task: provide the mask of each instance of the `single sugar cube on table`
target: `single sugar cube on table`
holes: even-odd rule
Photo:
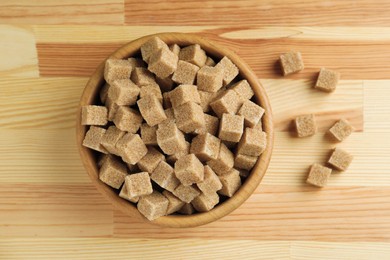
[[[201,129],[205,127],[205,120],[203,111],[199,104],[190,101],[179,106],[174,108],[174,113],[176,121],[177,127],[182,131],[186,133],[191,133],[199,129]]]
[[[110,126],[106,131],[103,137],[102,136],[101,144],[108,152],[115,155],[120,156],[120,154],[117,148],[116,149],[116,145],[120,138],[121,138],[127,133],[123,131],[122,131],[115,126]]]
[[[140,170],[150,173],[152,173],[159,164],[161,161],[165,161],[165,156],[161,153],[154,147],[148,147],[148,151],[147,153],[137,164]]]
[[[319,164],[316,163],[311,166],[308,177],[306,181],[308,183],[318,187],[324,187],[327,183],[332,171],[330,168],[323,166]]]
[[[164,41],[163,41],[158,37],[153,37],[147,41],[140,47],[141,53],[141,55],[144,61],[148,63],[150,58],[154,53],[163,48],[168,48],[168,47]]]
[[[175,83],[180,84],[194,84],[199,67],[191,63],[185,61],[179,60],[178,63],[176,71],[173,74],[172,79]]]
[[[239,171],[234,168],[222,175],[219,175],[219,178],[222,184],[222,188],[217,192],[220,194],[228,197],[232,197],[241,186],[241,179],[239,173]]]
[[[191,215],[196,212],[195,211],[195,210],[191,203],[185,203],[183,207],[177,212],[184,215]]]
[[[210,92],[216,92],[220,89],[222,88],[223,80],[223,72],[224,71],[219,68],[207,66],[204,66],[198,71],[197,76],[197,85],[199,90]]]
[[[222,58],[215,67],[223,70],[223,82],[224,86],[228,85],[239,73],[237,66],[226,56]]]
[[[180,181],[176,178],[173,167],[166,162],[164,161],[160,161],[160,162],[151,175],[151,179],[161,187],[171,192],[173,192],[176,187],[180,184]]]
[[[346,120],[345,119],[341,119],[332,126],[329,130],[329,132],[333,138],[340,142],[346,139],[354,130],[354,129],[350,123]]]
[[[234,159],[234,167],[237,168],[247,170],[249,171],[250,170],[254,167],[259,157],[255,156],[250,156],[237,153]]]
[[[222,116],[220,123],[220,127],[218,137],[222,140],[233,142],[239,142],[243,133],[244,123],[244,117],[239,115],[233,115],[225,113]]]
[[[236,92],[241,98],[250,100],[254,95],[254,92],[247,80],[240,80],[240,81],[236,83],[229,88],[230,89]]]
[[[174,167],[176,177],[178,178],[183,185],[188,186],[193,184],[196,183],[202,182],[204,178],[204,167],[200,160],[193,154],[189,154],[184,156],[183,156],[176,161]]]
[[[149,173],[145,172],[140,172],[138,173],[130,174],[125,177],[125,183],[129,198],[130,197],[138,197],[151,194],[153,191],[151,180],[149,176]]]
[[[200,104],[200,98],[199,93],[197,89],[197,86],[193,85],[180,85],[173,90],[169,92],[169,98],[171,103],[174,108],[184,104],[191,101],[195,103]]]
[[[220,146],[221,140],[216,137],[208,133],[204,134],[202,134],[198,135],[192,139],[191,147],[190,149],[190,153],[192,153],[196,155],[199,160],[204,161],[212,160],[213,159],[217,159],[218,157]]]
[[[105,79],[107,83],[111,84],[114,80],[123,79],[129,79],[132,72],[133,68],[131,64],[128,60],[116,59],[107,59],[105,63],[104,74],[104,79]]]
[[[106,184],[112,187],[112,188],[119,189],[125,180],[125,178],[127,175],[127,171],[126,166],[113,157],[109,157],[103,164],[99,171],[99,179]]]
[[[108,112],[107,108],[103,106],[89,105],[82,107],[81,116],[81,124],[84,125],[90,125],[103,126],[107,124],[108,120],[107,121]]]
[[[204,180],[201,182],[197,183],[197,186],[202,193],[207,194],[214,193],[221,189],[222,188],[222,184],[215,172],[212,170],[210,166],[206,165],[204,169]]]
[[[199,212],[207,212],[214,208],[219,202],[219,196],[215,191],[214,193],[210,193],[206,194],[203,193],[193,199],[191,203],[195,209]]]
[[[167,119],[167,116],[166,116],[163,108],[162,105],[156,97],[156,96],[152,95],[148,95],[136,101],[141,114],[145,120],[148,125],[153,126],[154,126],[162,122]]]
[[[151,55],[149,60],[148,67],[149,71],[153,72],[156,76],[161,78],[165,78],[169,76],[174,73],[177,68],[178,58],[178,56],[176,55],[167,48],[161,48],[161,49]]]
[[[333,92],[336,88],[338,82],[340,78],[340,73],[329,69],[323,68],[321,68],[315,85],[315,88],[322,91],[327,92]]]
[[[159,146],[165,154],[170,155],[177,153],[185,149],[186,147],[186,141],[184,135],[177,127],[174,121],[168,121],[168,122],[161,124],[158,125],[158,129],[156,132],[157,138],[157,142]]]
[[[140,197],[130,197],[128,193],[126,185],[123,185],[119,194],[119,198],[120,197],[131,202],[136,203],[138,202],[139,198]]]
[[[122,158],[126,163],[133,164],[133,165],[137,163],[147,154],[148,150],[146,146],[138,134],[127,133],[117,142],[116,147],[121,155]]]
[[[200,46],[199,44],[194,44],[181,49],[179,55],[179,59],[193,64],[199,67],[203,67],[207,59],[207,56],[205,52]]]
[[[133,105],[135,104],[137,99],[140,92],[140,88],[136,85],[129,79],[121,79],[113,81],[113,82],[108,90],[107,96],[114,102],[119,105]]]
[[[150,84],[141,86],[140,91],[140,98],[142,98],[148,95],[152,95],[156,97],[162,105],[163,99],[163,98],[161,90],[158,84],[154,83],[152,84]]]
[[[157,137],[156,132],[157,130],[157,126],[151,126],[147,125],[149,124],[143,123],[140,128],[141,138],[145,145],[157,145]]]
[[[298,72],[304,69],[304,65],[301,54],[300,52],[292,51],[289,52],[281,55],[280,56],[280,61],[282,69],[283,75],[286,76],[290,74]]]
[[[124,131],[132,133],[136,133],[140,127],[142,123],[143,119],[139,112],[134,109],[124,106],[120,106],[117,110],[114,117],[113,121],[116,127],[121,130]]]
[[[161,193],[168,199],[169,203],[167,211],[167,215],[169,215],[178,211],[185,205],[185,202],[182,201],[171,193],[170,191],[165,190]]]
[[[216,117],[208,114],[204,114],[205,124],[205,125],[203,128],[194,130],[194,133],[199,134],[203,134],[208,133],[215,136],[217,135],[219,126],[219,119]]]
[[[328,163],[336,169],[342,171],[343,171],[347,170],[353,159],[353,157],[351,154],[344,150],[339,148],[335,148],[331,156],[328,161]]]
[[[101,141],[106,131],[106,129],[100,127],[92,126],[91,126],[88,131],[87,131],[83,141],[83,146],[84,146],[102,153],[106,154],[109,152],[101,145]]]
[[[314,135],[317,131],[317,126],[315,120],[315,118],[313,114],[307,114],[309,115],[304,115],[298,116],[295,120],[295,125],[298,137],[305,137]]]
[[[210,104],[211,107],[218,117],[220,117],[225,113],[235,115],[243,104],[243,100],[235,91],[231,90],[227,90],[227,91],[223,93],[220,97],[217,98],[212,102]]]
[[[156,219],[167,214],[168,204],[169,206],[169,200],[163,195],[157,191],[153,191],[153,193],[149,195],[143,196],[139,199],[139,201],[137,205],[137,208],[141,214],[151,221]]]
[[[243,103],[237,114],[243,116],[244,118],[244,122],[245,126],[249,127],[253,127],[257,125],[261,119],[265,111],[263,108],[253,102],[249,100],[247,100],[243,102]]]
[[[192,186],[185,186],[182,184],[180,184],[173,192],[174,195],[184,202],[189,203],[191,203],[192,200],[201,194],[199,190],[196,187]]]
[[[246,128],[244,133],[238,145],[237,149],[237,153],[246,155],[251,156],[260,156],[264,151],[266,147],[267,141],[267,137],[266,133],[260,130],[251,128]]]
[[[148,69],[141,67],[137,67],[139,68],[135,68],[131,75],[131,80],[136,84],[139,86],[149,85],[152,84],[156,84],[156,81],[154,75]]]
[[[220,143],[220,148],[217,159],[208,161],[207,163],[212,169],[214,171],[219,175],[221,175],[225,173],[231,169],[233,167],[234,163],[234,156],[233,154],[227,146],[223,143]]]

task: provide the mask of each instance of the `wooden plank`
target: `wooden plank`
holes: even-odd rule
[[[87,78],[20,78],[2,77],[0,80],[0,87],[1,91],[0,100],[0,127],[5,128],[23,129],[30,128],[61,129],[74,128],[76,120],[76,111],[82,91],[87,81]]]
[[[85,1],[69,0],[61,1],[61,2],[50,0],[31,1],[27,0],[2,0],[0,4],[0,23],[25,24],[103,24],[107,25],[114,24],[122,24],[124,20],[123,13],[124,9],[123,4],[123,0],[89,0]]]
[[[35,77],[39,76],[38,61],[37,51],[36,51],[34,35],[31,29],[22,26],[0,25],[0,35],[2,42],[0,45],[0,55],[5,62],[0,62],[0,77],[10,76],[14,76]],[[0,3],[0,14],[2,9]]]
[[[388,198],[390,194],[390,187],[329,187],[321,189],[310,187],[274,186],[262,185],[259,191],[254,194],[238,209],[231,214],[216,222],[200,227],[184,229],[162,228],[127,217],[120,212],[114,211],[114,237],[131,238],[190,238],[213,239],[232,239],[281,240],[342,241],[355,242],[388,241],[390,237],[390,202]]]
[[[390,80],[383,80],[381,81],[364,81],[364,106],[365,128],[366,131],[375,132],[384,132],[382,131],[390,132],[390,108],[388,98],[390,94]]]
[[[390,3],[384,0],[371,1],[367,0],[356,2],[352,0],[342,1],[321,1],[307,0],[303,1],[291,0],[283,0],[260,2],[255,0],[237,1],[230,0],[228,1],[184,1],[180,2],[172,0],[164,1],[153,1],[146,5],[140,2],[131,0],[125,0],[125,23],[130,24],[143,24],[148,25],[152,24],[163,25],[224,25],[222,26],[253,25],[262,26],[267,25],[294,26],[335,26],[339,25],[346,26],[383,26],[389,23]]]
[[[65,185],[37,184],[31,185],[18,183],[8,184],[1,183],[0,188],[0,232],[3,237],[104,237],[111,236],[113,216],[111,206],[106,202],[92,185]]]
[[[274,118],[274,125],[275,129],[281,131],[290,130],[294,130],[292,121],[297,115],[312,113],[316,114],[316,120],[320,131],[326,131],[340,118],[345,118],[349,120],[358,131],[363,130],[363,82],[359,80],[344,80],[340,81],[335,92],[329,94],[313,89],[315,81],[309,79],[305,80],[266,80],[260,80],[266,90],[271,102]]]

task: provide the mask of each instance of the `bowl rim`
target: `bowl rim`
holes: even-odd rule
[[[214,57],[222,58],[224,56],[229,57],[239,69],[241,78],[247,80],[252,87],[255,94],[256,102],[262,106],[265,110],[262,120],[263,131],[267,133],[267,146],[249,175],[238,191],[231,197],[210,211],[191,215],[171,215],[161,217],[153,221],[149,221],[141,215],[133,204],[119,197],[116,191],[99,180],[95,152],[88,148],[81,146],[88,126],[81,125],[81,110],[82,106],[93,104],[98,96],[98,92],[105,82],[103,76],[105,60],[99,65],[88,81],[81,96],[77,112],[76,127],[76,139],[79,153],[85,169],[93,184],[104,197],[115,207],[130,217],[134,217],[148,223],[155,224],[166,227],[193,227],[203,225],[217,220],[227,215],[233,211],[246,201],[256,189],[264,176],[269,164],[272,154],[274,137],[271,105],[265,90],[255,74],[251,69],[239,56],[229,49],[198,35],[184,33],[168,32],[147,35],[129,42],[125,44],[113,52],[108,58],[127,58],[139,52],[140,46],[151,38],[157,36],[169,45],[175,43],[181,46],[185,46],[193,44],[199,44],[206,52]]]

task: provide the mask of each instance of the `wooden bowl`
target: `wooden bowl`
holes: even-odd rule
[[[267,134],[267,147],[250,174],[241,187],[234,196],[228,199],[210,211],[205,213],[198,213],[191,215],[174,215],[161,217],[149,223],[170,227],[191,227],[203,225],[214,221],[225,216],[237,208],[252,194],[259,184],[263,177],[268,167],[272,152],[273,146],[273,135],[272,112],[268,98],[264,89],[251,69],[239,56],[226,48],[210,41],[202,37],[189,34],[177,33],[161,33],[143,37],[126,44],[114,52],[110,57],[113,58],[127,58],[139,54],[140,46],[153,36],[158,36],[169,45],[175,43],[181,46],[185,46],[193,44],[198,44],[206,51],[209,56],[219,59],[225,56],[229,57],[239,69],[240,73],[240,77],[247,80],[254,90],[256,102],[265,109],[265,113],[262,119],[263,129]],[[87,130],[86,126],[81,125],[81,107],[87,105],[96,104],[99,96],[99,91],[105,82],[103,77],[104,65],[104,60],[92,75],[86,86],[82,95],[77,113],[76,134],[78,147],[84,167],[96,188],[118,209],[130,217],[135,217],[141,220],[149,222],[141,215],[133,204],[119,197],[116,191],[99,180],[98,176],[97,157],[97,153],[83,146],[82,142]]]

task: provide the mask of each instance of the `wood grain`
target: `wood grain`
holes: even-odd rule
[[[365,130],[372,132],[390,132],[390,107],[388,104],[388,96],[390,92],[390,80],[383,80],[381,81],[364,81],[364,104]]]

